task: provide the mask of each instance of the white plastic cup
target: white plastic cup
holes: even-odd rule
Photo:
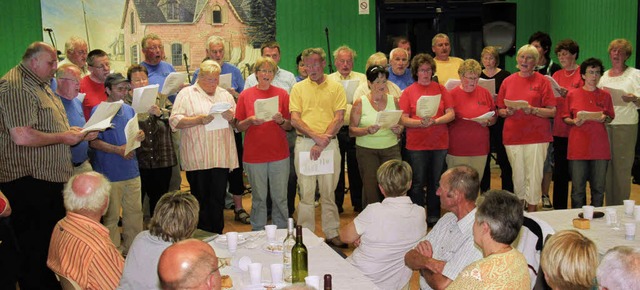
[[[262,264],[260,263],[253,263],[249,264],[249,270],[250,280],[252,285],[259,285],[261,284],[262,276]]]
[[[237,249],[238,237],[238,233],[236,232],[228,232],[227,234],[226,232],[228,250],[232,253],[236,253],[235,252]]]
[[[632,216],[634,212],[635,200],[625,200],[623,201],[625,213],[628,216]]]
[[[243,271],[247,271],[248,269],[248,265],[252,263],[251,258],[247,256],[243,256],[238,259],[232,259],[231,264],[232,262],[232,266],[237,268]]]
[[[267,237],[268,242],[270,243],[274,243],[276,240],[276,233],[277,225],[265,225],[265,229]]]
[[[635,221],[640,221],[640,205],[636,205],[634,208],[634,215]]]
[[[305,284],[308,286],[313,287],[316,289],[320,289],[320,281],[319,276],[308,276],[306,277],[305,278]]]
[[[606,217],[607,225],[609,225],[615,228],[619,227],[618,226],[618,223],[617,210],[613,208],[607,208],[606,211]]]
[[[635,238],[636,224],[634,223],[626,223],[624,224],[625,228],[625,239],[628,240],[634,240]]]
[[[586,205],[582,207],[583,211],[583,218],[590,220],[594,219],[593,218],[594,210],[594,206]]]
[[[271,264],[270,266],[272,281],[273,284],[283,283],[283,266],[285,266],[281,263],[277,263],[279,264]]]

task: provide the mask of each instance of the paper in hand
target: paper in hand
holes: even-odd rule
[[[379,125],[381,129],[388,129],[392,127],[394,125],[398,124],[403,112],[402,110],[391,110],[389,111],[381,111],[377,113],[376,122],[375,124]]]
[[[464,118],[462,119],[469,120],[479,122],[484,122],[488,120],[495,115],[495,111],[489,111],[489,112],[473,118]]]
[[[482,87],[488,90],[492,95],[492,96],[496,94],[495,81],[495,79],[488,79],[480,78],[478,84],[478,86]]]
[[[416,109],[416,114],[421,118],[432,117],[436,115],[440,104],[441,95],[440,94],[433,96],[427,96],[425,95],[420,97],[417,102]]]
[[[133,89],[132,102],[132,107],[136,113],[144,113],[148,112],[150,108],[154,105],[158,94],[159,85],[155,83],[154,85],[150,85],[143,87]]]
[[[445,84],[445,89],[446,87],[447,91],[450,91],[454,89],[459,86],[460,86],[461,82],[461,80],[457,79],[449,79]]]
[[[86,95],[86,93],[78,93],[79,94],[75,97],[81,102],[79,103],[82,103]]]
[[[527,101],[523,100],[511,100],[505,99],[504,102],[506,107],[510,108],[519,109],[525,108],[529,107],[529,103]]]
[[[217,102],[219,103],[214,103],[210,109],[210,114],[221,113],[222,113],[232,108],[232,106],[230,103],[226,102]]]
[[[604,90],[610,93],[612,98],[613,106],[626,106],[629,104],[623,100],[622,97],[623,96],[627,94],[625,91],[618,89],[607,87],[603,87]]]
[[[600,120],[600,119],[602,115],[602,111],[593,112],[591,111],[580,111],[577,113],[577,117],[580,119],[585,120]]]
[[[231,73],[226,73],[228,74],[221,74],[219,77],[219,86],[224,89],[228,89],[232,88],[232,77]]]
[[[307,176],[321,175],[328,174],[333,174],[334,170],[333,150],[323,150],[317,160],[311,160],[309,151],[299,151],[299,169],[301,174]]]
[[[225,119],[224,119],[220,113],[214,113],[214,119],[210,122],[206,124],[205,125],[205,130],[207,131],[211,131],[223,129],[228,129],[230,125],[229,126],[229,122]]]
[[[267,121],[271,121],[273,116],[278,112],[279,96],[275,96],[270,98],[257,100],[254,103],[254,107],[255,117],[262,120]]]
[[[163,85],[161,92],[163,94],[169,96],[177,93],[186,81],[187,77],[187,73],[185,72],[171,72],[166,78]]]
[[[115,102],[101,102],[97,107],[92,115],[83,128],[82,132],[98,131],[102,131],[112,126],[111,121],[112,119],[122,106],[123,102],[122,100]]]
[[[554,95],[554,97],[561,97],[560,93],[557,91],[562,88],[561,87],[557,82],[557,81],[550,76],[549,75],[545,75],[545,79],[546,77],[550,82],[552,86],[552,90]]]
[[[348,104],[352,104],[353,102],[354,95],[355,91],[359,85],[359,80],[342,80],[341,83],[342,84],[346,94],[347,102]]]
[[[130,119],[127,123],[125,127],[126,143],[125,152],[125,156],[137,148],[141,146],[141,143],[137,139],[138,132],[140,131],[138,121],[137,115],[134,115],[134,117]]]

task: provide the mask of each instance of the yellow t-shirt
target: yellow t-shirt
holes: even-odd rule
[[[320,133],[325,132],[327,128],[332,121],[336,111],[342,110],[346,110],[346,96],[342,85],[336,81],[330,80],[325,74],[325,79],[322,83],[318,84],[312,81],[308,78],[295,84],[291,90],[290,99],[290,112],[297,112],[301,114],[301,120],[315,132]]]
[[[531,285],[528,269],[528,265],[524,256],[517,249],[513,249],[505,253],[499,254],[494,254],[472,263],[465,268],[446,289],[462,289],[466,290],[473,289],[530,289]]]
[[[461,58],[453,57],[449,57],[449,61],[441,61],[434,58],[436,65],[436,74],[438,77],[438,82],[443,85],[446,85],[447,80],[452,79],[459,79],[458,70],[463,61]]]

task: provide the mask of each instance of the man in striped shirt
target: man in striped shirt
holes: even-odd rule
[[[55,227],[51,236],[47,266],[56,273],[78,283],[82,289],[115,289],[119,283],[124,265],[124,259],[109,238],[109,230],[100,223],[100,218],[106,211],[109,201],[110,183],[102,174],[92,171],[73,176],[66,185],[63,194],[65,207],[67,211],[66,217],[60,220]]]
[[[64,208],[61,193],[64,184],[72,174],[70,145],[75,145],[85,138],[85,133],[81,132],[81,128],[69,126],[64,108],[60,100],[49,87],[57,66],[56,50],[44,42],[34,42],[26,49],[21,62],[0,79],[0,189],[11,203],[13,212],[10,223],[15,233],[19,248],[25,250],[18,253],[19,259],[10,265],[9,271],[19,268],[20,289],[54,289],[59,286],[52,272],[46,267],[46,263],[50,234],[56,222],[64,216]],[[0,288],[15,286],[16,277],[10,277],[9,286],[0,284]],[[0,276],[8,275],[4,263],[0,268]]]

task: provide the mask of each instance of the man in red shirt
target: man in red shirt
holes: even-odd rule
[[[110,72],[110,61],[106,52],[99,49],[95,49],[90,52],[87,59],[88,69],[91,73],[91,74],[82,78],[80,82],[80,92],[87,94],[82,102],[83,111],[86,121],[90,119],[92,108],[100,104],[101,102],[106,101],[107,97],[104,85],[107,76]]]

